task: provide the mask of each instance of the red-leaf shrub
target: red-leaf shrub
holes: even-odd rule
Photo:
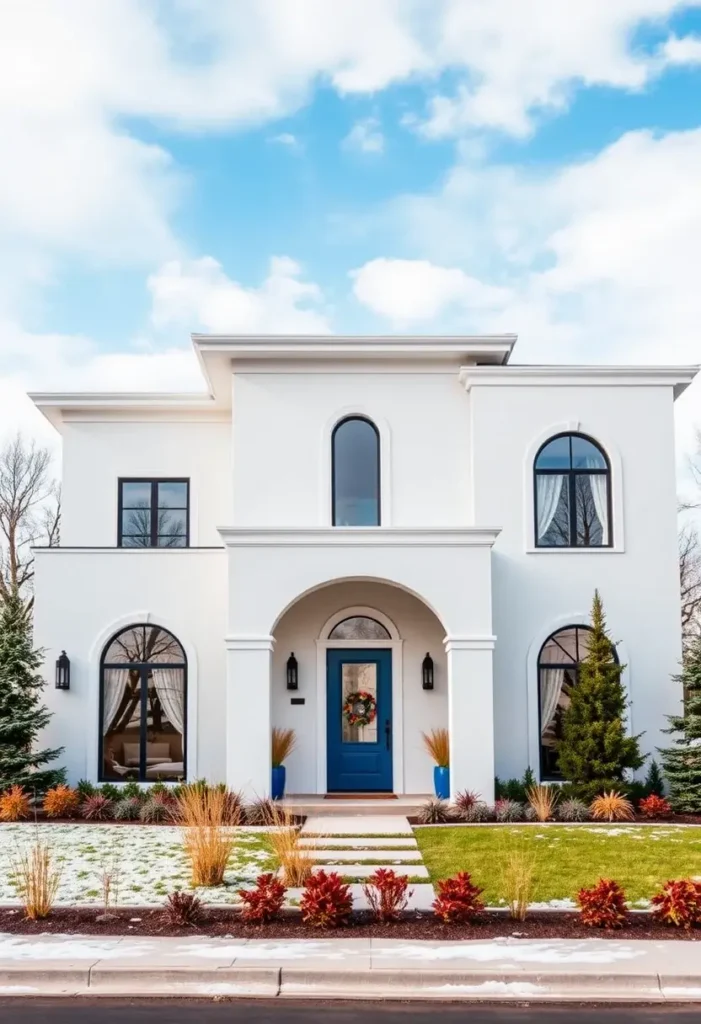
[[[247,921],[263,924],[275,920],[279,915],[284,903],[286,890],[285,886],[270,873],[257,876],[255,888],[250,890],[240,889],[237,893],[245,905],[242,911],[242,918]]]
[[[398,875],[391,869],[378,868],[373,875],[369,876],[363,890],[375,919],[379,922],[386,923],[397,921],[406,908],[410,894],[408,890],[408,878]]]
[[[618,883],[610,879],[601,879],[594,887],[580,890],[576,898],[580,908],[582,923],[588,926],[609,929],[616,929],[622,927],[626,920],[627,912],[625,901],[625,892]]]
[[[195,926],[201,921],[203,914],[203,906],[201,901],[195,893],[176,890],[167,896],[165,908],[165,913],[169,923],[174,926],[185,927]]]
[[[81,806],[81,813],[85,819],[98,821],[111,820],[114,815],[114,804],[112,800],[100,793],[96,793],[85,798]]]
[[[653,915],[659,920],[673,926],[688,929],[695,925],[701,924],[701,883],[688,880],[673,880],[667,882],[658,893],[652,897]]]
[[[653,794],[639,801],[639,810],[644,817],[651,819],[657,819],[666,818],[670,816],[672,812],[672,808],[666,799],[657,795]]]
[[[484,911],[484,904],[480,897],[483,889],[473,885],[469,872],[459,872],[455,877],[438,881],[438,896],[432,905],[435,914],[445,923],[454,923],[458,924],[472,921]]]
[[[347,923],[352,911],[352,896],[349,886],[343,883],[339,875],[334,872],[328,874],[322,869],[310,876],[305,885],[300,904],[303,922],[319,928],[337,927]]]

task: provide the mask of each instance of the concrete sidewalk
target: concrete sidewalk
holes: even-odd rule
[[[193,938],[105,938],[54,935],[30,936],[0,934],[0,996],[29,996],[238,997],[281,997],[343,999],[459,999],[463,1000],[701,1002],[701,943],[678,941],[653,942],[598,939],[537,941],[516,939],[428,942],[382,939],[249,940]]]

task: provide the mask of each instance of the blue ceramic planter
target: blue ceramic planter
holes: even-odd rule
[[[450,793],[450,772],[449,767],[434,766],[434,787],[436,796],[441,799],[449,799]]]
[[[272,767],[272,773],[271,794],[273,800],[279,800],[283,798],[285,789],[286,775],[286,770],[284,765],[276,766]]]

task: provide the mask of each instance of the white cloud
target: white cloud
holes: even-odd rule
[[[665,43],[661,50],[661,55],[664,64],[673,65],[692,65],[701,63],[701,36],[691,36],[683,37],[671,36]]]
[[[198,326],[207,331],[223,333],[330,333],[330,323],[323,308],[323,297],[317,284],[302,280],[300,266],[287,257],[272,258],[268,276],[259,287],[245,287],[227,276],[218,262],[210,256],[198,260],[169,262],[149,278],[148,284],[153,300],[152,321],[158,329],[178,323],[190,328]]]
[[[373,117],[368,117],[355,123],[343,141],[343,147],[349,150],[367,154],[376,154],[384,152],[385,140],[378,119]]]
[[[503,308],[509,300],[509,290],[482,283],[458,268],[447,268],[422,260],[391,259],[379,258],[368,262],[352,273],[354,294],[359,301],[374,312],[399,325],[434,319],[452,307],[481,313],[486,309]]]
[[[298,139],[293,133],[286,132],[270,137],[268,140],[270,143],[280,145],[295,151],[299,151],[303,148],[302,145]]]

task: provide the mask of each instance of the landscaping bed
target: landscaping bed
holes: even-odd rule
[[[585,927],[574,913],[552,912],[531,912],[524,922],[513,921],[504,913],[487,911],[475,924],[443,924],[431,915],[410,914],[395,924],[379,924],[371,921],[368,914],[361,912],[354,914],[349,925],[341,928],[316,929],[304,924],[298,913],[288,913],[279,921],[262,926],[244,923],[235,909],[208,908],[199,927],[184,928],[171,925],[161,909],[126,909],[111,911],[114,917],[100,921],[105,911],[101,908],[68,909],[58,907],[46,920],[29,921],[19,909],[0,909],[0,933],[39,935],[44,934],[73,934],[109,936],[185,936],[230,937],[234,939],[272,939],[377,938],[412,940],[466,941],[510,937],[515,940],[564,938],[583,940],[594,938],[701,941],[701,929],[672,928],[656,922],[649,914],[632,914],[623,928],[613,931],[606,931]]]

